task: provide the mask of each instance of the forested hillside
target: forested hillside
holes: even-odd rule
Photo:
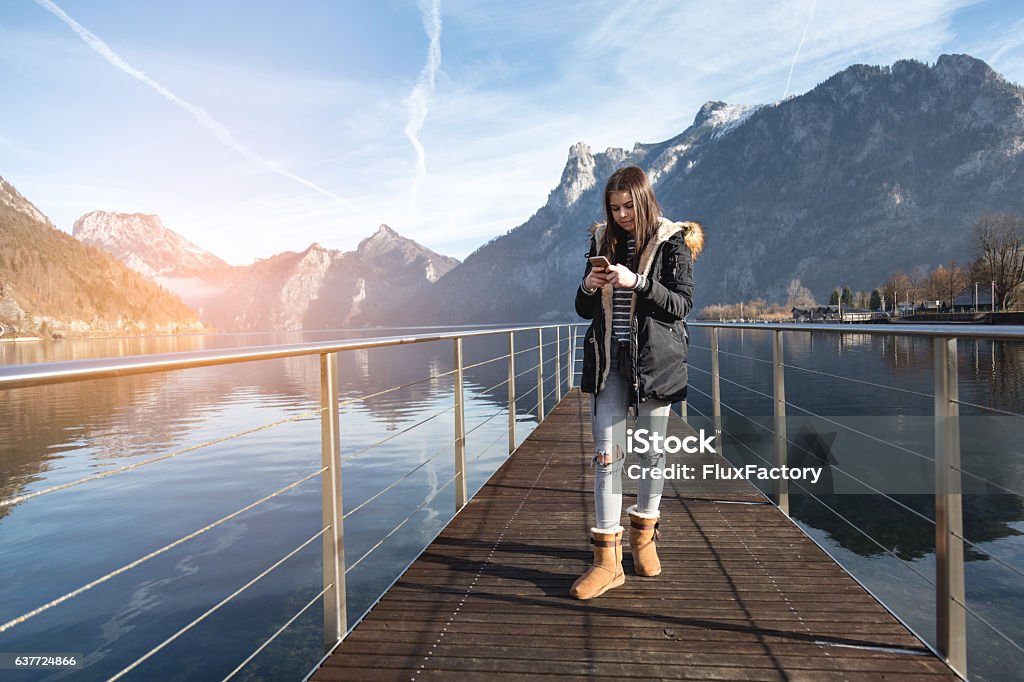
[[[179,298],[130,269],[103,251],[83,244],[41,219],[41,214],[8,183],[0,178],[0,296],[0,324],[15,328],[21,333],[71,331],[77,332],[119,330],[127,332],[156,331],[182,331],[202,328],[194,312],[182,303]]]

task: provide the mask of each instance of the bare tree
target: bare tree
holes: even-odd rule
[[[908,276],[908,281],[910,289],[910,301],[915,305],[924,300],[926,287],[928,282],[928,271],[922,266],[916,266]]]
[[[948,266],[939,265],[929,276],[926,286],[927,295],[932,299],[942,301],[952,307],[952,303],[956,296],[966,288],[971,281],[968,271],[964,268],[959,266],[955,261],[951,261]]]
[[[972,274],[977,282],[984,283],[994,282],[996,293],[1000,306],[1005,308],[1015,289],[1024,282],[1024,217],[1014,214],[997,214],[992,213],[982,215],[973,227],[972,239],[976,260]]]
[[[900,302],[907,302],[910,297],[911,283],[909,276],[905,273],[897,270],[892,273],[881,288],[881,292],[889,310],[895,310],[896,305]]]
[[[787,299],[786,308],[791,309],[794,307],[815,306],[815,299],[807,287],[802,286],[800,279],[793,279],[789,284],[787,290]]]

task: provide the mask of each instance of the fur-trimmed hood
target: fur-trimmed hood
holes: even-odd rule
[[[664,217],[659,217],[657,230],[654,237],[648,247],[649,254],[645,252],[640,259],[643,266],[646,255],[653,259],[653,249],[681,230],[684,234],[684,240],[691,253],[691,257],[696,261],[704,246],[704,234],[702,226],[698,222],[691,221],[673,222]],[[594,224],[591,228],[591,232],[597,244],[601,243],[607,223],[601,222]],[[641,272],[646,272],[645,268],[641,267]]]

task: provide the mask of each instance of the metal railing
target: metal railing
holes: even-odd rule
[[[955,327],[926,329],[887,324],[842,325],[690,322],[688,326],[709,329],[710,347],[690,346],[710,352],[710,372],[690,364],[690,368],[709,375],[710,395],[697,389],[690,382],[690,389],[707,397],[712,405],[710,419],[716,431],[717,453],[722,454],[722,381],[772,401],[774,421],[774,461],[765,463],[777,467],[786,464],[789,447],[801,447],[789,438],[786,431],[787,407],[828,421],[841,428],[851,427],[822,417],[786,398],[786,370],[805,372],[932,399],[936,450],[933,460],[935,469],[935,520],[931,519],[862,481],[855,480],[909,512],[935,526],[936,567],[934,581],[908,565],[910,569],[934,588],[936,603],[937,654],[959,675],[967,679],[967,640],[966,617],[968,612],[998,637],[1023,654],[1024,648],[967,605],[965,590],[964,543],[1024,578],[1023,572],[964,538],[961,476],[979,477],[962,469],[960,459],[959,407],[963,405],[994,414],[1023,416],[1012,412],[960,400],[958,388],[957,339],[976,339],[1024,341],[1024,329],[1000,328],[996,329]],[[930,394],[796,366],[785,362],[783,340],[785,333],[838,334],[861,334],[914,337],[932,339],[934,358],[933,377],[934,393]],[[754,330],[770,334],[771,361],[719,350],[719,336],[722,329]],[[721,356],[740,358],[771,366],[771,395],[721,376]],[[790,512],[790,481],[780,477],[774,481],[773,501],[787,517]],[[885,552],[896,555],[805,488],[801,491],[819,502]],[[1016,495],[1022,494],[985,479],[984,483]],[[684,401],[680,412],[686,416],[687,405]]]
[[[542,325],[331,342],[323,342],[0,367],[0,391],[98,379],[168,372],[193,368],[307,356],[319,356],[319,408],[227,436],[80,479],[0,500],[0,509],[190,453],[198,449],[291,422],[320,415],[321,468],[264,497],[169,544],[0,625],[0,634],[223,524],[252,509],[319,476],[321,481],[322,528],[229,596],[120,671],[112,679],[122,677],[221,608],[317,539],[321,539],[323,561],[322,590],[234,669],[225,679],[235,676],[304,613],[321,600],[324,608],[323,647],[328,655],[350,630],[347,620],[346,576],[450,485],[455,485],[455,514],[468,503],[466,436],[504,412],[508,412],[507,455],[511,455],[517,447],[517,400],[537,391],[536,422],[543,422],[545,398],[561,398],[563,385],[572,388],[573,346],[571,330],[565,337],[567,348],[563,351],[562,325]],[[343,510],[341,464],[449,411],[454,411],[453,445],[455,474],[357,559],[346,566],[344,520],[365,507],[446,451],[441,450],[351,510]],[[453,406],[343,458],[341,454],[340,408],[346,405],[447,376],[453,375]],[[450,340],[453,345],[453,370],[341,402],[338,353]],[[481,395],[506,386],[508,406],[466,431],[465,370],[507,359],[508,380],[481,391]],[[508,335],[508,354],[468,366],[464,364],[463,343],[464,339]],[[545,394],[545,349],[554,345],[554,388]],[[537,345],[515,350],[515,333],[537,332]],[[536,386],[517,397],[515,380],[536,371]],[[516,356],[536,353],[537,364],[516,374]],[[505,437],[504,432],[473,459],[478,460]],[[543,335],[553,329],[555,340],[546,342]],[[567,373],[563,373],[561,355],[567,355]]]
[[[230,674],[231,678],[318,601],[324,603],[324,650],[330,652],[350,629],[346,614],[346,576],[442,492],[454,483],[456,514],[468,500],[466,449],[466,435],[500,415],[500,410],[467,431],[465,420],[465,371],[489,363],[507,361],[507,379],[481,393],[507,388],[508,428],[477,457],[476,461],[507,434],[507,450],[510,455],[516,448],[517,402],[536,390],[536,421],[543,422],[545,400],[553,396],[557,401],[574,384],[583,322],[323,343],[315,343],[31,365],[0,368],[0,390],[290,357],[319,356],[320,365],[320,407],[233,435],[34,492],[0,500],[1,508],[186,454],[217,442],[318,415],[321,423],[321,468],[213,523],[1,625],[1,633],[143,563],[317,476],[321,478],[322,528],[229,597],[117,674],[124,675],[304,548],[321,538],[323,557],[322,590]],[[774,465],[784,465],[788,447],[794,445],[783,428],[788,408],[815,415],[786,395],[786,370],[805,372],[932,399],[936,441],[936,517],[933,521],[896,500],[892,501],[935,525],[936,580],[921,576],[936,589],[938,652],[958,674],[966,676],[966,614],[970,613],[1017,649],[1023,649],[967,606],[964,585],[964,542],[1018,574],[1022,572],[964,538],[961,497],[958,493],[961,476],[975,476],[960,467],[960,442],[955,420],[961,405],[998,414],[1020,415],[959,400],[956,354],[958,338],[1024,340],[1024,331],[959,327],[939,330],[886,325],[726,324],[695,322],[689,326],[710,329],[710,371],[690,365],[710,377],[711,418],[716,426],[720,453],[722,444],[721,420],[723,407],[721,385],[723,381],[771,400],[777,428],[774,433]],[[346,566],[344,521],[447,451],[441,450],[354,508],[344,511],[341,496],[341,464],[449,411],[455,412],[453,436],[454,474],[359,558]],[[934,353],[934,394],[852,378],[784,362],[784,333],[835,334],[849,333],[932,338]],[[339,413],[342,406],[450,375],[454,378],[452,406],[354,453],[341,458]],[[339,396],[338,353],[446,340],[453,343],[453,370],[341,402]],[[732,381],[721,375],[721,356],[747,359],[771,366],[772,395]],[[720,329],[749,329],[771,334],[771,361],[720,350]],[[507,334],[508,354],[465,366],[462,347],[464,339]],[[545,349],[554,346],[555,385],[545,392]],[[789,483],[780,479],[773,493],[780,510],[789,513]],[[537,344],[517,351],[515,334],[537,331]],[[535,373],[535,386],[517,396],[516,381]],[[535,353],[536,364],[520,370],[517,359]],[[553,330],[556,339],[545,341],[544,334]],[[865,533],[882,551],[893,553]],[[685,416],[688,408],[684,401],[679,411]]]

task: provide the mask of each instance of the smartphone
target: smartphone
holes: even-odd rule
[[[606,269],[610,268],[611,264],[606,256],[595,256],[588,259],[591,265],[595,267],[602,267]]]

